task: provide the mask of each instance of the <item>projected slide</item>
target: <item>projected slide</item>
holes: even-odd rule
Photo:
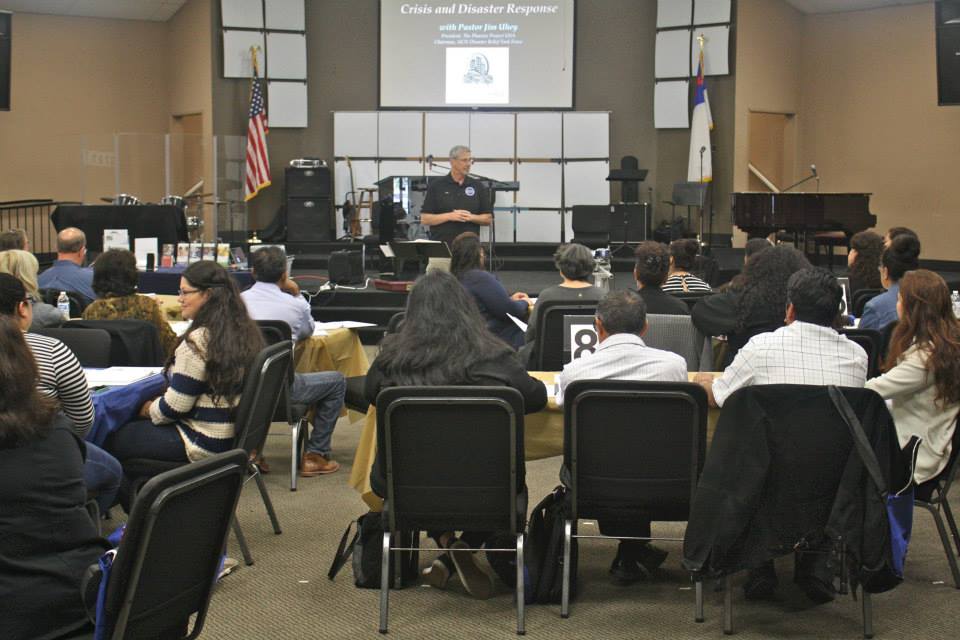
[[[380,0],[380,106],[420,108],[573,108],[573,68],[575,0],[548,0],[542,3],[500,2],[469,3],[464,2]]]

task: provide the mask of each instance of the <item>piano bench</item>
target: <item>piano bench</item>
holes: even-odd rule
[[[819,266],[820,258],[820,246],[826,247],[827,261],[827,267],[832,273],[833,265],[834,247],[845,247],[849,253],[850,248],[849,244],[850,240],[846,233],[842,231],[827,231],[814,234],[815,263]]]

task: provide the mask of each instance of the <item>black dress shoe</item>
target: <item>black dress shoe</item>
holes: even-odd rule
[[[616,583],[622,586],[629,585],[644,580],[649,579],[650,573],[640,562],[634,559],[627,559],[618,554],[614,559],[610,569],[610,573],[614,578]]]
[[[778,583],[778,579],[772,561],[771,561],[749,571],[747,580],[743,587],[746,599],[751,600],[763,600],[772,598]]]

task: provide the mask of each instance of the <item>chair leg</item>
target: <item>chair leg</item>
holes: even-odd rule
[[[942,517],[938,510],[934,509],[930,511],[933,517],[946,555],[954,582],[956,588],[960,589],[960,570],[958,566],[953,547],[947,533]]]
[[[723,623],[723,631],[725,635],[730,635],[734,633],[733,626],[732,595],[732,581],[728,574],[724,579],[724,600]]]
[[[702,579],[697,579],[694,581],[695,595],[695,623],[704,623],[704,606],[703,583]]]
[[[270,519],[275,534],[280,535],[282,531],[264,481],[258,470],[254,475],[260,493]]]
[[[945,516],[955,543],[958,555],[960,553],[960,534],[958,531],[957,525],[946,497],[945,496],[941,498],[941,506]]]
[[[524,535],[522,532],[517,534],[516,543],[516,553],[517,575],[516,583],[517,587],[516,591],[517,607],[517,635],[525,635],[525,574],[524,551]]]
[[[386,634],[388,630],[388,610],[389,584],[390,539],[391,535],[390,531],[384,531],[382,541],[381,573],[380,596],[380,614],[379,633]]]
[[[872,606],[871,595],[861,588],[861,595],[863,618],[863,634],[866,639],[872,639],[874,635],[872,616]]]
[[[290,482],[290,491],[296,491],[298,487],[299,446],[299,441],[301,424],[298,420],[295,424],[291,424],[291,459]]]
[[[562,586],[561,609],[561,618],[569,618],[570,583],[571,579],[570,570],[572,538],[572,522],[569,520],[564,520],[563,562]]]
[[[246,565],[248,566],[252,565],[254,561],[251,555],[241,528],[234,514],[231,525],[236,538]]]

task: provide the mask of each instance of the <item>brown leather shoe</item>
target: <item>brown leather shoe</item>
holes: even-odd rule
[[[300,474],[301,477],[312,477],[334,473],[339,470],[340,464],[334,460],[329,460],[325,457],[319,454],[311,452],[305,452],[302,459]]]

